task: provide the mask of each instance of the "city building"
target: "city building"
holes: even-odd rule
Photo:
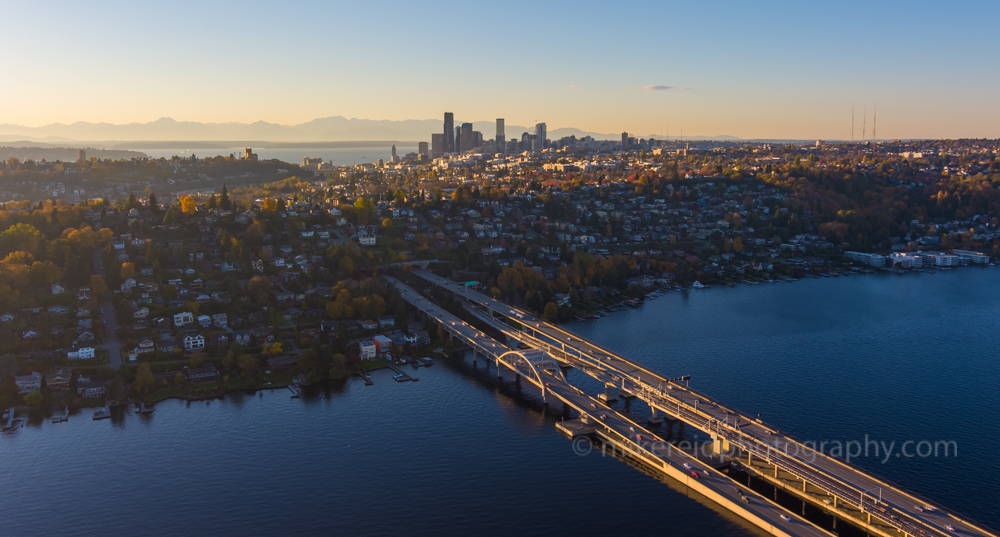
[[[431,137],[431,158],[439,158],[443,156],[445,152],[445,136],[441,133],[433,133]]]
[[[444,136],[443,153],[450,153],[455,152],[455,139],[454,120],[453,113],[449,112],[445,112],[444,117]]]
[[[629,144],[629,136],[627,132],[623,132],[621,135],[621,148],[624,152],[624,150],[628,150]]]
[[[360,355],[361,359],[374,359],[377,353],[377,349],[375,343],[369,340],[362,340],[359,344]]]
[[[534,149],[541,152],[545,147],[545,143],[547,139],[547,127],[545,123],[538,123],[535,127]]]
[[[865,253],[861,252],[848,251],[844,253],[845,257],[852,260],[861,262],[876,267],[886,267],[886,257],[878,254]]]
[[[506,147],[505,128],[505,120],[502,118],[496,118],[496,125],[495,146],[498,152],[505,152]]]
[[[418,154],[423,156],[426,157],[428,156],[428,143],[426,142],[419,142],[418,145]]]

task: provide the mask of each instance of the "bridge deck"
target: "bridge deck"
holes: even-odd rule
[[[513,337],[546,348],[557,358],[570,359],[589,366],[582,368],[590,374],[614,379],[655,407],[673,414],[710,434],[714,434],[767,459],[792,475],[862,508],[875,522],[898,528],[908,534],[950,535],[946,528],[950,524],[962,535],[996,535],[933,504],[934,510],[916,511],[913,506],[926,506],[928,502],[856,467],[810,448],[770,426],[724,405],[705,395],[670,380],[666,376],[651,370],[560,327],[540,320],[529,313],[424,270],[418,270],[414,275],[454,293],[474,306],[488,310],[491,321],[497,313],[515,324]],[[885,533],[885,527],[872,527]]]

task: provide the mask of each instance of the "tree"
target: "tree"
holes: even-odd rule
[[[204,362],[204,352],[200,349],[194,351],[191,355],[190,360],[190,368],[194,369],[198,368],[202,366]]]
[[[190,196],[186,195],[181,197],[180,201],[181,207],[183,214],[188,215],[192,215],[197,213],[197,204]]]
[[[15,251],[23,251],[33,255],[39,253],[39,249],[44,239],[43,233],[30,224],[19,223],[12,226],[0,234],[0,257],[4,257],[9,253]]]
[[[180,220],[181,213],[176,206],[170,206],[166,212],[164,216],[163,224],[176,224]]]
[[[142,362],[138,368],[136,375],[135,386],[136,391],[143,395],[147,394],[149,389],[154,383],[155,379],[148,362]]]
[[[44,398],[42,392],[37,390],[29,393],[24,396],[24,402],[29,406],[37,408],[41,406]]]
[[[159,208],[158,202],[155,193],[150,192],[147,203],[148,208],[154,212],[158,212]]]
[[[270,285],[270,280],[265,276],[254,276],[248,284],[248,294],[252,297],[261,300],[265,299],[269,296],[271,288]]]
[[[241,378],[246,380],[256,377],[259,367],[258,359],[249,354],[243,354],[238,358],[237,362]]]
[[[297,364],[302,371],[308,375],[314,375],[318,373],[321,365],[321,361],[319,353],[314,349],[310,348],[302,351],[297,359]]]
[[[135,268],[134,263],[130,262],[126,262],[121,264],[121,269],[118,276],[122,279],[130,278],[135,276]]]
[[[108,289],[102,277],[95,274],[91,275],[90,282],[91,293],[93,297],[98,297],[104,294]]]
[[[231,203],[226,185],[224,184],[222,189],[221,194],[218,205],[223,209],[227,210],[231,209],[232,204]]]
[[[385,218],[382,222],[382,226],[386,228],[391,228],[393,224],[392,219],[390,218]]]
[[[558,308],[556,304],[552,302],[548,302],[545,306],[544,311],[541,318],[545,321],[553,321],[557,319],[558,313]]]
[[[740,252],[743,248],[743,242],[741,237],[738,236],[733,239],[732,247],[734,251]]]
[[[183,372],[178,372],[174,379],[174,384],[176,385],[180,385],[184,383],[186,379],[185,378]]]

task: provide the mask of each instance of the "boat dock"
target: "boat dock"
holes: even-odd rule
[[[139,407],[136,411],[136,412],[144,414],[151,413],[153,412],[154,408],[151,404],[148,408],[146,405],[146,403],[142,402]]]
[[[415,367],[428,367],[432,365],[430,358],[425,357],[423,358],[417,357],[412,358],[412,362]]]
[[[302,397],[301,396],[301,390],[296,386],[291,384],[287,386],[290,392],[292,393],[291,398],[293,399]]]
[[[20,422],[15,420],[15,415],[16,407],[12,407],[3,415],[6,420],[2,428],[3,431],[13,430]]]
[[[111,417],[110,408],[106,405],[105,407],[96,411],[93,415],[93,420],[97,420],[106,419]]]
[[[397,382],[414,381],[418,381],[419,379],[411,376],[399,369],[397,366],[390,364],[388,367],[395,373],[393,377]]]
[[[68,406],[66,406],[63,414],[54,414],[51,419],[51,423],[59,423],[68,421]]]
[[[370,386],[374,384],[371,378],[366,371],[362,370],[361,369],[358,373],[358,374],[364,381],[366,386]]]

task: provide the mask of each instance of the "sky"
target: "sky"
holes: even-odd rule
[[[165,116],[180,121],[300,124],[318,117],[338,116],[390,120],[439,118],[445,110],[468,122],[504,117],[508,124],[572,127],[595,132],[670,135],[731,135],[743,138],[850,139],[852,106],[855,114],[855,138],[860,140],[865,116],[868,136],[877,102],[879,138],[1000,137],[1000,65],[994,23],[1000,19],[1000,1],[750,2],[601,1],[489,2],[378,1],[60,2],[0,0],[2,68],[0,75],[0,122],[35,127],[57,122],[149,122]]]

